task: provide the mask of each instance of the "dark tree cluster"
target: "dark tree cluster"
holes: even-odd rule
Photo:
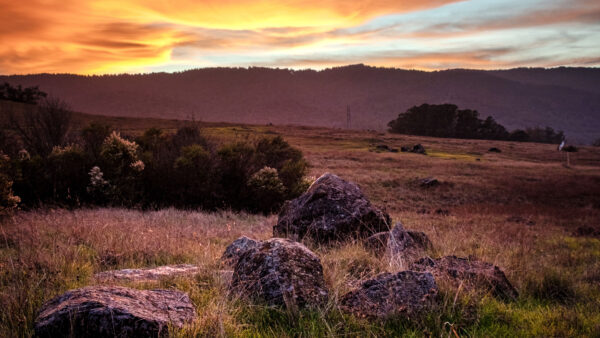
[[[510,132],[503,126],[495,121],[493,117],[489,116],[485,119],[479,119],[479,113],[475,110],[466,109],[460,110],[455,104],[443,104],[437,105],[423,104],[419,106],[414,106],[403,113],[399,114],[398,118],[388,123],[389,131],[395,133],[449,138],[504,140],[509,140],[526,142],[559,143],[565,138],[562,131],[555,132],[552,128],[528,128],[524,130],[517,130]]]
[[[292,147],[281,136],[239,140],[224,144],[208,140],[196,124],[185,125],[172,134],[168,134],[159,129],[149,129],[137,138],[122,136],[107,125],[92,123],[77,133],[69,133],[68,119],[56,118],[52,109],[36,110],[35,120],[28,122],[36,132],[18,124],[14,134],[19,136],[19,140],[13,141],[24,145],[21,150],[8,156],[3,155],[4,167],[0,185],[6,192],[7,208],[19,198],[21,207],[34,207],[46,204],[75,207],[85,205],[107,205],[148,208],[175,207],[181,208],[230,209],[267,213],[277,211],[285,200],[297,197],[308,187],[305,178],[308,165],[300,151]],[[35,141],[38,134],[43,136],[44,142]]]
[[[47,97],[47,93],[40,91],[38,86],[24,88],[20,85],[14,87],[6,82],[0,86],[0,100],[5,100],[24,103],[29,104],[36,104],[41,99]]]

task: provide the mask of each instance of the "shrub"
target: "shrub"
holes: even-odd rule
[[[111,182],[114,187],[114,192],[113,201],[117,203],[128,205],[132,205],[139,201],[141,190],[139,186],[139,179],[141,172],[145,169],[145,164],[139,159],[138,154],[139,147],[135,142],[127,140],[121,137],[119,133],[113,132],[103,143],[100,154],[102,162],[104,165],[106,177]]]
[[[12,189],[12,182],[6,172],[7,171],[10,159],[5,155],[0,152],[0,216],[5,215],[9,213],[16,208],[20,201],[19,197],[14,195]]]
[[[94,166],[88,174],[89,176],[89,184],[86,189],[90,197],[90,201],[95,204],[103,205],[107,203],[109,198],[111,194],[112,187],[108,181],[104,179],[104,174],[98,166]]]
[[[174,195],[179,197],[179,204],[183,206],[207,206],[213,204],[213,199],[215,187],[213,183],[212,174],[213,168],[211,155],[202,145],[194,144],[182,148],[180,157],[175,160],[174,164],[176,184],[175,188],[176,192]]]
[[[47,160],[47,169],[52,185],[52,200],[56,202],[63,202],[72,205],[79,204],[84,197],[86,190],[85,190],[87,179],[86,170],[88,163],[86,156],[82,148],[76,145],[70,145],[63,147],[54,147]]]
[[[253,202],[253,206],[254,211],[261,212],[267,214],[278,210],[283,203],[286,193],[286,189],[279,177],[276,169],[265,166],[249,178],[248,185],[252,198],[249,200]]]
[[[86,127],[82,130],[81,135],[83,142],[83,146],[84,150],[88,153],[91,158],[95,160],[99,159],[102,146],[105,140],[110,136],[111,132],[111,127],[108,125],[96,123],[92,123]]]

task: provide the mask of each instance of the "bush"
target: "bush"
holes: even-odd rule
[[[139,178],[141,173],[144,169],[145,165],[138,157],[139,146],[134,142],[123,139],[118,132],[113,132],[103,143],[100,154],[101,160],[104,165],[106,178],[114,188],[113,202],[125,205],[132,205],[140,200],[141,187],[139,187]]]
[[[0,216],[5,215],[9,213],[16,208],[20,201],[19,197],[14,195],[12,189],[12,182],[6,172],[7,171],[10,159],[4,154],[0,153]]]
[[[47,162],[47,169],[52,185],[52,195],[51,199],[56,202],[66,203],[70,205],[75,205],[80,204],[86,192],[87,177],[86,172],[88,165],[87,158],[82,148],[76,145],[71,145],[64,147],[55,147],[48,157]]]
[[[283,203],[286,193],[286,189],[279,177],[276,169],[268,167],[264,167],[249,178],[248,185],[250,192],[252,195],[253,211],[262,212],[266,214],[279,210],[279,209]]]

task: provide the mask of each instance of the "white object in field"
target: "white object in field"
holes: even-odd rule
[[[558,146],[558,151],[561,151],[565,145],[565,140],[562,140],[561,144]]]

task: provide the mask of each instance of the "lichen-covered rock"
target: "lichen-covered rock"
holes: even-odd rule
[[[249,238],[245,236],[242,236],[230,244],[226,249],[221,258],[221,261],[227,266],[234,266],[244,252],[255,247],[259,244],[259,241]]]
[[[433,245],[425,233],[417,231],[406,231],[401,223],[397,223],[395,227],[390,231],[382,232],[371,236],[365,240],[365,245],[367,249],[373,252],[377,255],[381,256],[385,255],[389,259],[392,266],[397,270],[406,270],[410,264],[426,255],[426,251],[432,249]]]
[[[465,258],[461,258],[454,256],[448,256],[437,259],[424,258],[414,263],[410,266],[411,270],[431,272],[437,279],[444,279],[449,281],[457,287],[462,283],[462,287],[468,290],[478,290],[488,292],[497,297],[507,299],[514,299],[518,297],[518,293],[508,280],[502,270],[493,264],[477,260],[472,260]]]
[[[168,290],[141,290],[112,286],[93,286],[69,291],[47,302],[40,311],[35,323],[35,332],[38,337],[151,337],[164,336],[168,334],[168,326],[182,327],[196,318],[196,311],[187,294],[178,291]]]
[[[341,300],[341,306],[344,311],[354,314],[359,317],[364,317],[384,319],[397,316],[413,317],[432,307],[435,303],[435,297],[438,291],[436,283],[432,274],[412,271],[402,271],[394,274],[390,273],[384,273],[379,275],[372,279],[362,282],[359,288],[343,296]]]
[[[288,239],[274,238],[259,243],[256,247],[246,251],[240,258],[235,267],[232,280],[232,288],[234,292],[259,303],[278,306],[283,306],[291,310],[307,307],[317,307],[324,304],[328,298],[328,292],[326,288],[320,259],[311,251],[302,244]]]
[[[317,179],[305,193],[296,199],[286,202],[279,215],[278,222],[273,228],[274,237],[287,237],[298,240],[308,237],[322,244],[338,241],[368,237],[378,232],[389,230],[391,224],[389,215],[372,206],[368,199],[364,196],[359,187],[353,183],[348,182],[331,173],[326,173]]]
[[[121,281],[130,282],[146,282],[157,281],[163,278],[187,276],[193,276],[200,272],[200,267],[189,264],[180,264],[174,265],[161,266],[153,268],[137,269],[132,269],[112,270],[100,272],[95,274],[94,277],[98,282],[117,282]]]

